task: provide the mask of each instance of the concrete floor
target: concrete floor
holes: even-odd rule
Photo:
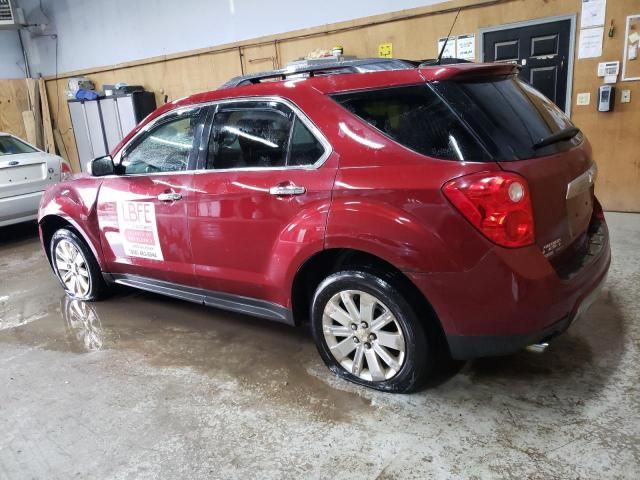
[[[640,478],[640,215],[608,214],[613,240],[614,262],[604,295],[588,314],[543,355],[523,353],[511,357],[470,362],[431,389],[407,396],[376,393],[336,379],[322,364],[307,332],[148,294],[124,290],[106,302],[91,305],[67,301],[47,266],[32,225],[0,230],[0,478],[104,478],[119,479],[160,478],[475,478]]]

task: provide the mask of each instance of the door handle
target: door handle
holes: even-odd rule
[[[293,196],[302,195],[306,193],[306,188],[293,185],[281,185],[270,188],[269,193],[275,196]]]
[[[182,199],[182,195],[179,193],[171,192],[169,193],[163,193],[158,195],[157,198],[159,201],[166,202],[173,202],[178,201]]]

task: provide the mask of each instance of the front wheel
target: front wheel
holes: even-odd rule
[[[73,231],[63,227],[53,234],[50,244],[50,256],[53,270],[68,296],[75,299],[89,301],[96,300],[103,296],[107,289],[98,264],[91,251],[82,239]]]
[[[432,354],[422,325],[414,309],[392,284],[380,276],[361,271],[343,271],[331,275],[320,284],[315,293],[312,306],[312,328],[314,339],[320,354],[327,366],[338,375],[358,384],[383,391],[408,392],[417,389],[429,373]]]

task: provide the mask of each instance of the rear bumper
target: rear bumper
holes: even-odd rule
[[[464,272],[436,274],[408,274],[431,303],[441,322],[452,356],[457,359],[464,359],[511,354],[533,344],[547,341],[564,332],[596,299],[606,279],[611,260],[608,229],[603,222],[602,227],[602,247],[595,257],[569,280],[562,280],[538,247],[511,250],[495,247],[473,268]]]
[[[576,310],[559,321],[539,331],[524,335],[504,336],[473,336],[453,335],[447,336],[450,352],[453,358],[460,360],[466,360],[475,358],[506,355],[512,354],[522,350],[531,345],[542,343],[547,343],[562,334],[592,306],[599,296],[606,280],[606,273],[598,285],[577,305]]]
[[[0,199],[0,227],[36,219],[37,217],[39,205],[43,192],[28,193],[30,194],[21,195]]]

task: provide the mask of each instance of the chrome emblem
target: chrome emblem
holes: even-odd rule
[[[567,194],[566,198],[567,200],[578,196],[588,190],[594,185],[597,178],[598,172],[596,164],[594,163],[591,168],[576,178],[568,184],[567,189]]]
[[[563,243],[561,238],[559,238],[543,246],[542,252],[545,257],[549,257],[553,255],[559,248],[561,248]]]

